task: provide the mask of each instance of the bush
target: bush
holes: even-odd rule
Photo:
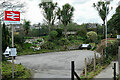
[[[25,80],[30,80],[26,78],[32,78],[31,77],[31,71],[26,69],[27,68],[23,68],[25,67],[20,64],[16,64],[14,65],[15,69],[15,79],[13,80],[17,80],[19,78],[23,78],[21,79],[25,78],[27,79]],[[3,63],[2,61],[2,80],[11,80],[12,78],[12,63],[4,61]]]
[[[97,33],[93,31],[91,31],[87,33],[87,37],[90,41],[91,42],[96,42],[97,40]]]
[[[52,42],[48,42],[44,43],[41,47],[43,49],[48,49],[52,50],[55,49],[55,44]]]
[[[42,42],[42,39],[38,39],[37,42]]]
[[[72,35],[71,34],[68,38],[69,41],[76,39],[74,38],[76,37]]]
[[[64,45],[68,45],[69,43],[68,39],[64,38],[61,38],[59,41],[59,45],[63,46]]]
[[[84,42],[85,38],[86,37],[77,36],[76,35],[76,39],[79,40],[83,40]]]
[[[62,37],[62,33],[63,29],[56,29],[57,33],[58,33],[57,37]]]
[[[80,28],[77,32],[76,34],[82,37],[86,37],[87,30],[84,28]]]
[[[50,39],[54,40],[57,36],[58,34],[58,32],[56,31],[51,31],[50,34]]]
[[[39,44],[37,43],[39,42],[36,41],[32,42],[32,44]]]
[[[19,44],[23,44],[24,42],[25,41],[23,36],[19,34],[17,35],[15,35],[14,38],[15,43]]]
[[[110,38],[112,39],[108,38],[108,42],[106,43],[108,43],[107,48],[107,52],[109,55],[113,55],[113,56],[117,54],[118,52],[117,53],[118,49],[118,41],[115,39],[114,39]],[[97,52],[101,53],[103,52],[101,51],[106,49],[105,38],[104,41],[103,39],[99,45],[98,44],[96,51],[97,49]]]

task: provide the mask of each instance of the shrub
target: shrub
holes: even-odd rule
[[[15,35],[14,38],[15,43],[19,44],[23,44],[24,42],[24,37],[22,35],[18,34],[19,35]]]
[[[62,35],[62,33],[63,29],[56,29],[57,33],[58,33],[57,37],[61,37]]]
[[[71,34],[68,38],[69,41],[74,40],[76,38],[72,35]]]
[[[25,67],[24,69],[24,66],[20,64],[14,64],[15,70],[15,76],[14,80],[18,80],[18,78],[20,78],[28,80],[30,80],[26,78],[31,78],[31,71],[26,69]],[[12,74],[11,76],[12,72],[12,63],[4,61],[3,63],[2,61],[2,80],[11,80],[12,78]]]
[[[61,38],[59,41],[59,45],[63,46],[64,45],[68,45],[69,43],[68,39],[64,38]]]
[[[51,31],[50,34],[50,39],[52,39],[52,40],[56,38],[58,34],[58,32],[56,31]]]
[[[39,42],[35,41],[31,43],[36,44]]]
[[[80,28],[77,32],[76,34],[82,37],[86,37],[87,30],[84,28]]]
[[[108,43],[107,48],[107,53],[111,55],[115,55],[119,52],[117,52],[118,50],[118,41],[115,39],[114,39],[110,38],[112,39],[108,38],[108,40],[107,45]],[[99,45],[98,44],[96,51],[97,49],[97,52],[101,53],[103,52],[101,51],[106,49],[105,38],[104,41],[103,39]]]
[[[42,42],[42,39],[38,39],[37,42]]]
[[[49,41],[45,43],[40,47],[43,49],[48,49],[52,50],[55,49],[55,44],[53,42],[49,42]]]
[[[90,41],[91,42],[96,42],[97,40],[97,33],[93,31],[91,31],[87,33],[87,37]]]
[[[84,42],[85,38],[86,37],[77,36],[76,35],[77,40],[83,40]]]

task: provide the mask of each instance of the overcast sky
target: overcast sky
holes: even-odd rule
[[[95,3],[100,0],[53,0],[53,2],[57,2],[59,7],[63,7],[61,6],[67,3],[71,4],[75,9],[73,18],[73,22],[75,22],[79,24],[86,23],[100,23],[101,25],[102,21],[100,17],[99,17],[98,13],[95,8],[92,7],[94,2]],[[26,4],[27,10],[26,8],[26,13],[22,14],[22,18],[24,18],[32,22],[30,23],[32,24],[43,23],[43,16],[41,12],[41,10],[38,5],[39,5],[40,2],[41,4],[41,0],[25,0]],[[115,10],[118,5],[118,3],[120,0],[113,0],[111,3],[111,7],[112,5],[113,9],[110,13],[108,17],[109,20],[111,17],[115,12]],[[23,1],[24,1],[24,0],[20,0]]]

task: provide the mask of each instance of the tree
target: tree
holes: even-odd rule
[[[44,16],[46,21],[47,21],[48,26],[49,24],[49,35],[50,33],[52,24],[53,26],[57,17],[57,13],[56,15],[57,11],[58,7],[57,8],[57,3],[47,2],[43,2],[39,4],[39,7],[42,8],[43,12],[43,16]]]
[[[97,40],[97,33],[93,31],[91,31],[87,33],[87,38],[92,42],[96,42]]]
[[[6,27],[5,23],[3,23],[2,32],[2,44],[3,42],[2,47],[2,51],[4,52],[8,45],[9,47],[10,45],[10,34],[7,27]]]
[[[27,35],[28,35],[30,27],[30,21],[28,21],[24,20],[23,28],[26,36]]]
[[[120,19],[120,5],[116,8],[116,12],[108,22],[108,24],[110,28],[110,30],[115,32],[116,30],[119,35],[120,33],[120,21],[119,23]]]
[[[66,35],[67,31],[67,25],[72,22],[73,13],[74,9],[71,5],[67,3],[68,4],[66,4],[62,6],[62,10],[59,8],[57,13],[58,17],[59,20],[63,23],[64,27],[64,33],[66,39],[67,37],[67,33]]]
[[[106,2],[102,1],[98,1],[98,3],[93,3],[93,7],[97,9],[95,10],[97,10],[99,15],[101,18],[103,22],[104,30],[103,28],[104,39],[105,37],[105,25],[106,13]],[[110,6],[110,1],[107,1],[107,6],[108,4],[107,9],[107,14],[109,14],[110,10],[109,4]],[[111,8],[112,10],[112,7]]]

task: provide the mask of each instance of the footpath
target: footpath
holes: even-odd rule
[[[98,75],[94,77],[95,79],[96,80],[100,80],[100,78],[103,79],[107,80],[105,79],[113,80],[114,75],[114,71],[113,66],[114,68],[114,63],[116,63],[116,74],[120,73],[119,72],[118,63],[118,61],[112,61],[110,65],[105,69],[98,74]]]

